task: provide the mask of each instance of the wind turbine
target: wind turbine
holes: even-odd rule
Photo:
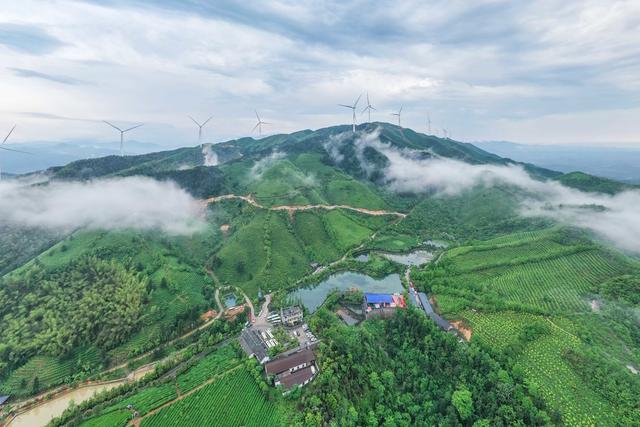
[[[260,117],[257,112],[256,110],[255,112],[257,119],[257,123],[252,130],[253,133],[256,129],[257,128],[259,132],[259,136],[263,135],[262,134],[262,125],[265,124],[270,124],[272,123],[262,121]]]
[[[368,111],[368,121],[370,124],[371,120],[371,110],[376,110],[370,103],[368,92],[367,91],[366,98],[367,102],[367,106],[363,109],[361,113],[363,113],[366,111]]]
[[[16,125],[14,125],[7,135],[0,144],[0,149],[7,151],[17,152],[27,154],[32,154],[24,151],[7,148],[3,146],[9,138],[13,132],[16,127]],[[2,178],[2,173],[0,169],[0,181]]]
[[[202,140],[202,130],[205,125],[213,118],[213,115],[201,124],[195,120],[192,116],[188,116],[198,127],[199,128],[198,137],[199,144],[201,144]]]
[[[120,132],[120,157],[124,156],[123,148],[123,144],[124,138],[123,139],[124,133],[125,133],[139,127],[143,125],[144,124],[139,124],[137,125],[123,130],[118,127],[107,121],[104,121],[105,123],[114,128]]]
[[[401,115],[403,107],[402,105],[397,113],[392,113],[390,114],[398,117],[398,126],[401,126]]]
[[[431,121],[430,116],[427,112],[427,127],[428,135],[431,135]]]
[[[340,106],[347,108],[352,109],[352,119],[353,121],[352,130],[355,134],[356,128],[356,108],[359,101],[361,97],[361,93],[356,100],[353,105],[337,104]]]
[[[447,136],[447,130],[444,128],[442,128],[444,140],[445,139],[449,138]]]

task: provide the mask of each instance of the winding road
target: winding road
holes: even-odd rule
[[[301,205],[289,205],[265,206],[256,201],[252,196],[246,196],[230,194],[208,198],[203,201],[207,204],[214,203],[224,200],[235,199],[242,200],[258,208],[276,211],[285,211],[290,212],[320,209],[329,210],[342,209],[354,211],[373,216],[395,216],[401,218],[405,218],[406,214],[394,211],[378,210],[374,210],[346,205],[327,205],[323,204]]]

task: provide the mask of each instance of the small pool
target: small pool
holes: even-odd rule
[[[404,291],[399,274],[392,274],[381,279],[375,279],[367,275],[353,272],[341,272],[333,275],[316,286],[307,288],[302,288],[290,293],[290,298],[295,301],[300,301],[305,308],[311,313],[315,312],[319,306],[323,303],[330,292],[335,289],[343,291],[355,288],[365,292],[394,293]]]
[[[237,299],[235,295],[236,294],[228,294],[223,297],[223,301],[226,308],[231,308],[236,306],[237,304]]]
[[[357,255],[354,259],[357,261],[361,262],[365,262],[365,263],[369,261],[370,257],[368,253],[364,253]]]

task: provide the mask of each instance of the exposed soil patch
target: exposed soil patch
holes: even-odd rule
[[[217,311],[212,309],[210,309],[201,315],[200,318],[204,321],[206,321],[215,318],[217,315]]]
[[[466,341],[470,341],[471,339],[472,334],[472,330],[470,327],[463,325],[465,324],[461,321],[451,321],[450,323],[457,329],[460,331],[460,332],[464,337]]]
[[[245,308],[245,304],[228,309],[225,314],[225,319],[229,321],[235,320],[235,317],[239,314],[243,312]]]
[[[228,224],[222,224],[220,227],[221,232],[226,235],[229,231],[230,229],[230,225]]]

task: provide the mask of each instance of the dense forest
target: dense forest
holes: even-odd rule
[[[462,345],[452,336],[441,331],[421,313],[412,309],[398,311],[394,317],[385,321],[368,321],[359,328],[346,327],[328,309],[323,308],[314,316],[313,325],[325,339],[320,348],[320,373],[302,400],[304,408],[300,422],[308,426],[336,425],[345,426],[404,426],[459,425],[490,426],[545,425],[558,422],[557,417],[545,411],[541,397],[529,392],[517,373],[504,368],[486,352],[474,344]]]
[[[109,349],[123,342],[138,325],[147,298],[149,282],[135,271],[126,269],[120,264],[86,256],[58,269],[47,269],[38,262],[22,273],[5,276],[0,283],[0,317],[3,327],[3,332],[0,337],[0,373],[23,362],[35,353],[57,356],[63,355],[78,346],[90,343],[102,349]]]

